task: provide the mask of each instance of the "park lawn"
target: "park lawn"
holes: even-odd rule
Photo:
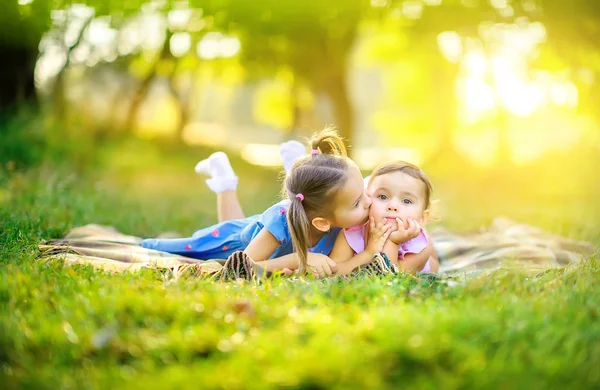
[[[138,273],[112,274],[96,271],[87,266],[70,267],[36,262],[36,244],[43,238],[58,238],[74,226],[91,222],[111,225],[126,233],[148,237],[170,229],[187,234],[216,220],[214,197],[193,172],[194,163],[207,150],[161,149],[150,143],[133,141],[103,149],[92,169],[50,165],[0,176],[0,388],[272,388],[286,386],[305,388],[598,388],[600,384],[600,287],[600,261],[595,257],[563,269],[545,271],[500,271],[472,277],[436,280],[416,279],[405,275],[349,281],[275,280],[258,285],[247,283],[218,283],[151,270]],[[432,171],[443,224],[456,231],[469,231],[488,224],[494,216],[501,214],[542,227],[555,233],[600,244],[598,186],[593,171],[580,171],[573,185],[519,186],[532,177],[511,175],[502,182],[484,174],[454,175],[451,170]],[[234,157],[233,164],[240,176],[240,199],[248,214],[259,212],[277,199],[277,171],[251,167]]]

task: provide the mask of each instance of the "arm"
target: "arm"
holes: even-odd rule
[[[389,240],[384,244],[383,251],[386,255],[392,264],[393,264],[398,266],[399,261],[398,257],[399,245],[395,243],[390,240]]]
[[[307,255],[307,259],[308,271],[318,278],[322,278],[337,273],[337,264],[327,256],[319,253],[309,253]],[[290,254],[268,260],[256,262],[257,264],[269,271],[288,271],[290,272],[298,268],[300,261],[296,252]]]
[[[256,237],[255,236],[243,252],[255,261],[260,261],[269,259],[269,258],[279,246],[280,244],[276,237],[266,229],[262,229]]]
[[[340,233],[337,238],[330,256],[337,264],[338,274],[347,274],[351,272],[356,268],[371,262],[374,254],[382,250],[390,234],[391,225],[382,221],[376,225],[371,217],[370,222],[369,237],[366,249],[362,252],[352,257],[353,251],[349,245],[344,234]],[[396,259],[397,257],[397,248],[396,250]]]
[[[350,260],[354,256],[354,252],[348,243],[346,239],[345,235],[342,230],[337,236],[331,252],[329,256],[331,259],[337,263],[344,262]]]
[[[409,253],[404,256],[404,259],[398,262],[398,267],[403,271],[411,273],[415,273],[422,270],[427,262],[433,251],[431,240],[429,240],[427,247],[418,253]]]
[[[274,235],[265,228],[253,239],[243,252],[259,265],[270,271],[284,270],[285,269],[293,270],[297,269],[300,261],[296,253],[293,253],[276,258],[270,259],[269,258],[280,244]],[[316,254],[308,253],[309,260],[314,259]],[[331,270],[327,273],[331,275]]]
[[[261,266],[265,269],[269,271],[276,271],[286,269],[294,270],[298,268],[299,263],[299,259],[295,253],[290,254],[286,255],[276,258],[265,260],[255,262]]]

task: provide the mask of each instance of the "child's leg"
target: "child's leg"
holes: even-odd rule
[[[216,152],[206,159],[201,161],[196,165],[195,169],[197,173],[211,176],[206,181],[209,188],[217,194],[217,206],[219,222],[244,218],[244,214],[236,192],[238,179],[233,170],[226,154],[222,152]]]
[[[242,219],[245,217],[238,198],[236,190],[229,190],[217,194],[217,202],[218,218],[219,222],[222,222],[235,219]]]
[[[164,252],[191,257],[195,257],[193,248],[198,240],[192,237],[187,238],[167,239],[160,239],[150,238],[142,240],[141,246],[148,249],[158,250],[159,251]]]
[[[238,179],[231,166],[226,154],[222,152],[216,152],[206,159],[201,161],[197,164],[195,169],[197,173],[211,176],[206,181],[209,188],[217,194],[217,202],[218,218],[219,222],[244,218],[244,214],[237,195],[237,187]],[[297,141],[288,141],[280,144],[280,154],[286,173],[288,173],[295,162],[299,158],[306,155],[306,150],[303,144]]]

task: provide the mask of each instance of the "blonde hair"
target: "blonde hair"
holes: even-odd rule
[[[327,217],[333,212],[331,207],[336,194],[345,183],[348,178],[348,168],[350,164],[344,143],[335,130],[331,128],[326,128],[312,136],[309,142],[313,152],[309,155],[297,161],[284,181],[283,194],[291,201],[287,215],[287,220],[291,235],[294,248],[298,254],[300,261],[299,272],[305,272],[307,261],[307,250],[309,243],[311,228],[311,220],[317,216]]]
[[[379,176],[394,172],[401,172],[416,179],[420,180],[426,185],[425,194],[425,211],[431,207],[433,191],[433,187],[431,181],[421,169],[415,165],[404,161],[396,160],[398,161],[387,162],[380,165],[374,169],[369,178],[369,186],[373,179]]]

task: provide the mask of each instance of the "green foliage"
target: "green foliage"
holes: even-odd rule
[[[34,165],[40,162],[43,158],[43,151],[46,145],[43,120],[38,116],[24,109],[19,116],[13,116],[10,120],[0,121],[0,169],[8,167],[19,169],[28,166]]]

